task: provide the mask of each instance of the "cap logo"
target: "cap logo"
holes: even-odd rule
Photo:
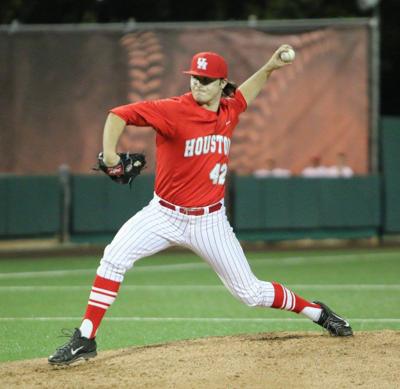
[[[197,69],[199,69],[206,70],[208,65],[207,59],[203,57],[201,57],[197,59]]]

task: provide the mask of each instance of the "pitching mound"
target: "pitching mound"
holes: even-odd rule
[[[359,332],[352,338],[333,338],[326,334],[316,333],[267,333],[226,337],[205,338],[145,347],[134,347],[120,350],[100,352],[97,358],[67,367],[56,368],[48,365],[46,359],[38,359],[0,364],[0,381],[5,388],[16,387],[85,387],[107,388],[112,387],[160,388],[307,388],[315,387],[332,388],[356,387],[371,388],[393,388],[400,384],[400,331],[382,331],[380,332]]]

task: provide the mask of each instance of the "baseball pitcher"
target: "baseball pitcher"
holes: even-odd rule
[[[224,204],[225,181],[228,168],[228,160],[233,131],[237,125],[241,114],[260,92],[272,72],[292,63],[295,51],[288,45],[281,45],[264,65],[236,89],[228,80],[228,66],[223,57],[213,52],[202,52],[194,55],[189,70],[184,72],[190,76],[190,92],[180,96],[151,101],[144,101],[117,107],[111,110],[105,122],[103,138],[103,151],[99,156],[99,168],[118,183],[129,183],[138,175],[145,164],[145,158],[139,154],[120,154],[116,152],[119,139],[126,125],[151,126],[156,132],[156,175],[154,196],[150,203],[125,223],[104,251],[89,297],[87,308],[80,327],[76,329],[68,342],[59,348],[47,359],[51,365],[67,365],[79,359],[88,359],[96,356],[96,334],[105,313],[116,298],[125,273],[140,259],[154,254],[171,246],[183,246],[189,248],[209,264],[232,295],[247,305],[280,309],[300,313],[324,328],[333,336],[349,336],[353,334],[350,325],[321,302],[309,302],[279,283],[259,280],[253,273],[242,249],[227,219]]]

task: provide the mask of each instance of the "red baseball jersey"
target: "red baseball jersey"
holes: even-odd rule
[[[145,126],[152,126],[156,131],[156,170],[155,193],[160,197],[173,204],[186,207],[200,207],[216,203],[224,197],[228,158],[233,130],[237,124],[239,116],[247,107],[246,102],[239,89],[233,98],[222,98],[218,112],[212,112],[198,105],[190,92],[181,96],[158,100],[139,102],[114,108],[110,111],[123,119],[128,125]]]

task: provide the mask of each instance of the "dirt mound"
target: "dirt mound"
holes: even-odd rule
[[[45,359],[12,362],[0,364],[0,381],[3,387],[38,387],[42,388],[61,387],[94,387],[99,388],[122,387],[147,388],[307,388],[315,387],[332,388],[344,387],[381,388],[393,388],[400,384],[400,331],[382,331],[378,332],[358,332],[353,338],[335,338],[319,333],[286,332],[206,338],[176,342],[167,344],[100,352],[98,358],[67,367],[56,368],[48,365]]]

